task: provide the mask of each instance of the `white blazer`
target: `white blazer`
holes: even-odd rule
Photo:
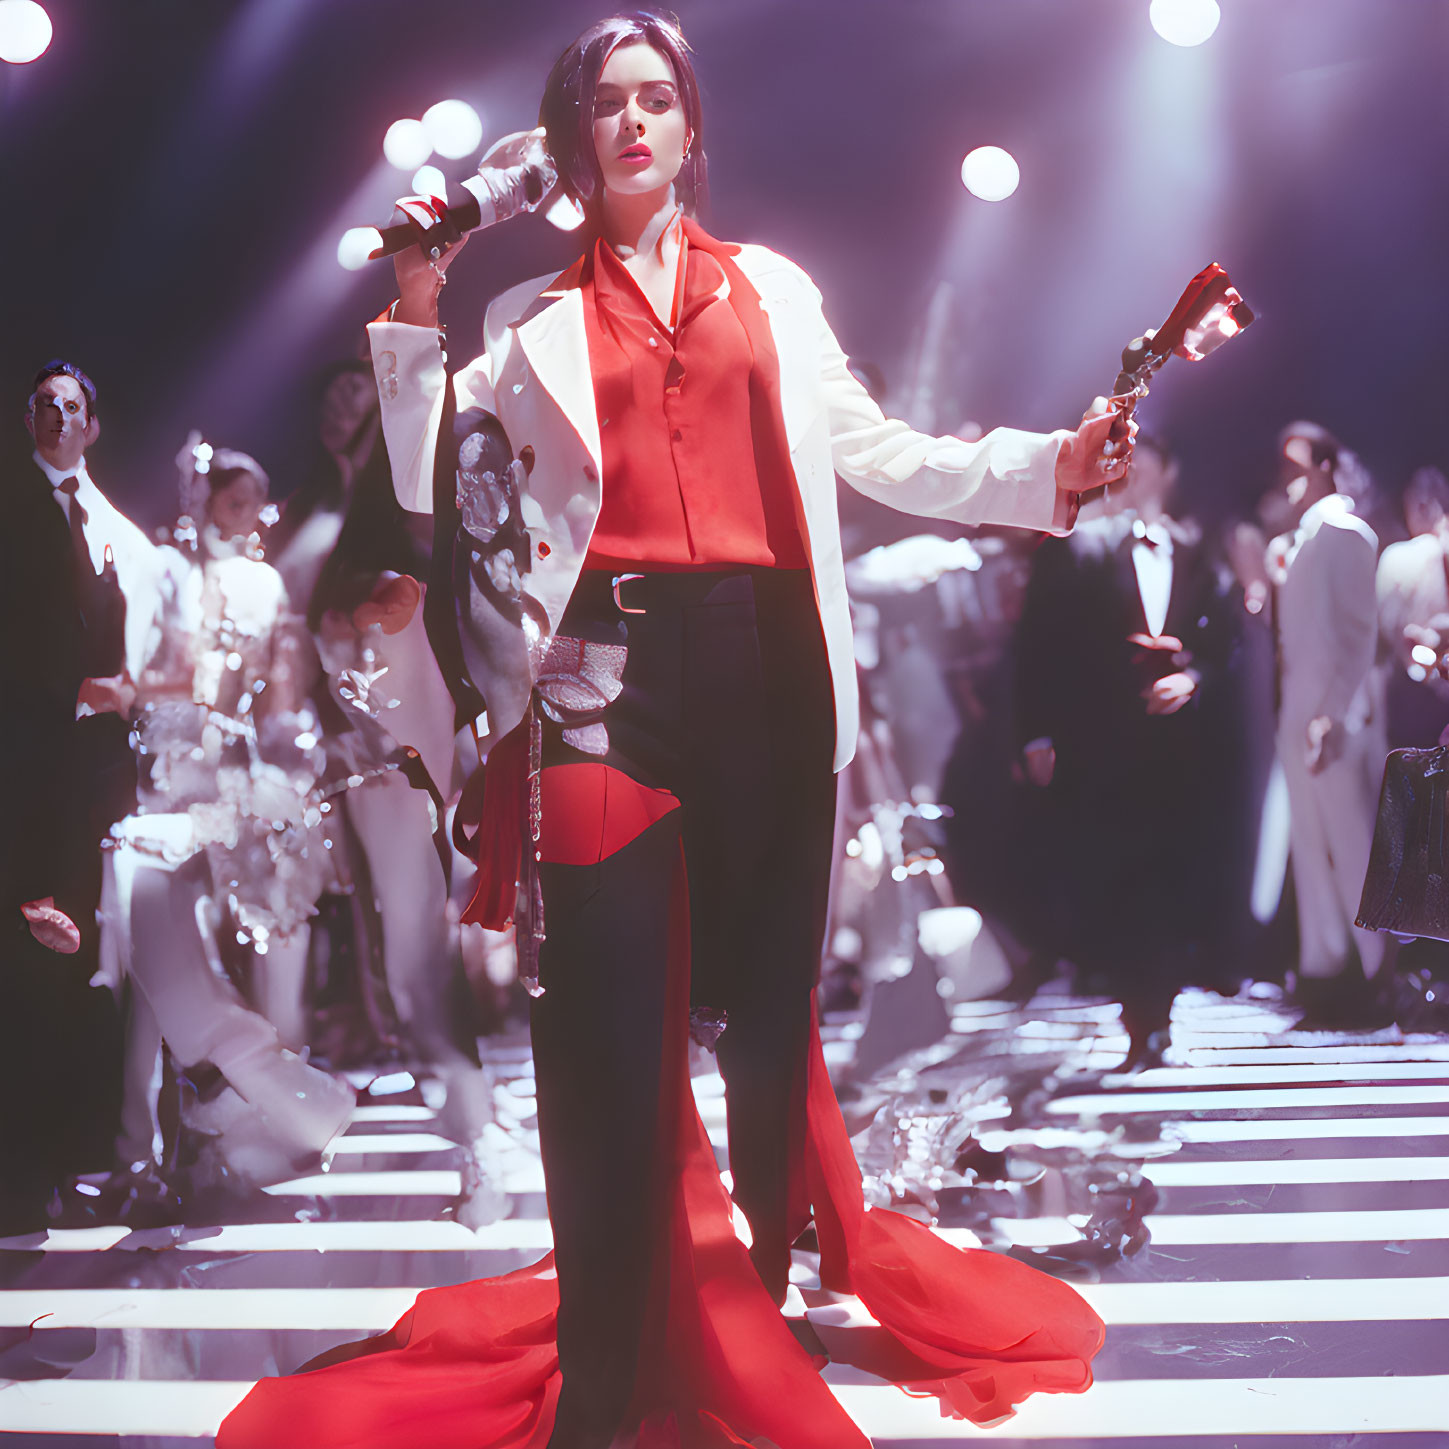
[[[820,294],[803,269],[761,246],[745,245],[733,259],[758,292],[778,353],[783,417],[833,684],[836,719],[835,769],[843,768],[854,754],[859,720],[856,676],[836,501],[836,473],[859,491],[903,512],[967,524],[1013,525],[1051,532],[1056,502],[1055,463],[1068,429],[1045,435],[1001,428],[973,443],[924,435],[886,417],[847,368],[847,359],[823,316]],[[457,410],[479,407],[497,415],[516,453],[531,446],[535,457],[521,511],[531,541],[532,567],[525,585],[557,630],[583,565],[600,507],[601,448],[580,289],[548,292],[549,276],[518,285],[492,302],[485,323],[485,350],[454,377]],[[435,452],[447,377],[435,330],[380,320],[369,327],[386,441],[399,502],[410,511],[431,511]],[[497,718],[490,708],[489,734],[498,739],[522,716]],[[496,696],[517,700],[516,680]],[[486,700],[491,698],[488,680],[474,680]]]
[[[1281,678],[1280,731],[1299,749],[1309,722],[1320,716],[1330,716],[1353,735],[1376,721],[1382,728],[1381,685],[1375,670],[1379,631],[1375,586],[1377,535],[1353,510],[1352,500],[1335,492],[1308,508],[1286,552],[1286,572],[1277,599]]]
[[[1432,618],[1449,613],[1449,573],[1444,546],[1436,534],[1424,534],[1386,546],[1379,559],[1376,580],[1380,628],[1385,649],[1403,668],[1412,662],[1409,645],[1403,635],[1407,625],[1427,626]],[[1434,686],[1437,693],[1443,694],[1442,681],[1435,679]]]

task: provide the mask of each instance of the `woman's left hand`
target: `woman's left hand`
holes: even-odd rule
[[[1126,412],[1133,399],[1129,394],[1110,398],[1097,398],[1085,414],[1076,432],[1064,442],[1056,461],[1055,480],[1059,491],[1075,495],[1121,481],[1127,476],[1138,426]]]

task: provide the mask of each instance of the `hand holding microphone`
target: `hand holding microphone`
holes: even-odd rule
[[[446,270],[471,232],[544,207],[546,219],[562,230],[572,230],[583,222],[582,210],[559,188],[557,168],[546,147],[544,127],[503,137],[486,152],[474,176],[461,183],[465,196],[451,207],[440,198],[406,197],[397,204],[410,220],[382,232],[382,247],[374,256],[394,254],[400,294],[395,320],[436,327],[438,294],[446,283]]]
[[[354,228],[345,235],[338,256],[348,268],[357,269],[367,261],[394,255],[401,298],[394,320],[436,326],[436,297],[446,280],[446,269],[470,232],[543,207],[548,221],[566,231],[581,225],[583,213],[558,185],[557,169],[546,147],[543,127],[502,137],[484,156],[475,175],[462,183],[463,196],[451,205],[438,196],[407,196],[396,203],[408,220],[385,228]]]

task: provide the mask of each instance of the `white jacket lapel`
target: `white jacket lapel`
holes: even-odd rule
[[[794,457],[820,411],[821,401],[814,387],[819,375],[819,351],[810,308],[801,305],[802,299],[791,275],[781,267],[756,267],[751,248],[742,248],[737,262],[758,291],[774,342],[779,363],[781,408],[789,451]]]
[[[589,453],[597,473],[601,466],[601,443],[589,361],[581,291],[572,288],[515,328],[519,345],[538,382],[553,399]],[[503,377],[503,388],[516,392],[529,385],[526,377]]]

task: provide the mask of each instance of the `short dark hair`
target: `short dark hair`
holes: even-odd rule
[[[1442,512],[1449,514],[1449,481],[1441,470],[1433,466],[1422,466],[1415,471],[1405,489],[1404,502],[1406,507],[1415,502],[1436,504]]]
[[[358,375],[373,379],[374,369],[370,359],[361,357],[349,357],[335,360],[324,365],[314,374],[311,385],[313,398],[316,405],[320,406],[328,390],[335,381],[342,376]]]
[[[1136,435],[1134,442],[1134,450],[1151,452],[1165,470],[1171,467],[1175,460],[1173,453],[1163,438],[1158,435],[1142,430]]]
[[[1335,490],[1349,498],[1365,512],[1375,500],[1375,490],[1372,477],[1358,455],[1342,444],[1326,427],[1310,421],[1300,420],[1287,425],[1279,434],[1278,449],[1282,455],[1291,439],[1301,438],[1309,443],[1311,464],[1316,468],[1328,463]]]
[[[688,213],[702,213],[708,202],[707,166],[702,143],[703,128],[701,96],[689,50],[676,17],[647,11],[630,11],[614,15],[592,25],[559,56],[546,81],[538,121],[546,130],[546,142],[565,190],[590,212],[602,187],[602,173],[595,151],[592,132],[595,93],[600,74],[609,55],[621,44],[644,41],[669,61],[674,72],[692,141],[676,183],[676,195]]]
[[[63,359],[55,358],[44,364],[34,377],[27,409],[33,412],[36,396],[42,384],[52,378],[63,375],[71,377],[81,387],[87,403],[87,422],[97,415],[97,390],[92,380],[80,367]]]
[[[1316,468],[1326,462],[1336,469],[1343,447],[1334,435],[1322,425],[1304,420],[1288,424],[1279,434],[1278,449],[1281,454],[1293,438],[1301,438],[1309,443],[1311,462]]]
[[[253,457],[238,450],[220,448],[215,450],[210,460],[210,467],[205,476],[210,496],[231,486],[244,476],[251,477],[258,485],[264,498],[269,493],[269,477]]]

